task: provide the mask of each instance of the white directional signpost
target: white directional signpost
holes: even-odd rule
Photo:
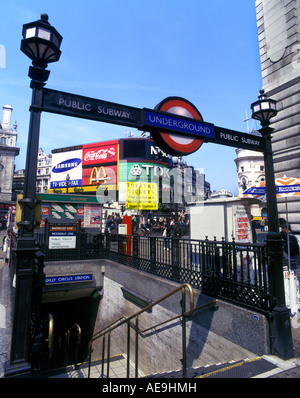
[[[266,149],[263,137],[244,133],[215,126],[211,123],[204,122],[198,110],[198,119],[185,116],[187,112],[192,116],[191,112],[187,111],[188,107],[196,108],[186,100],[179,97],[172,97],[166,98],[163,102],[171,102],[175,98],[182,105],[174,107],[169,111],[153,110],[145,108],[141,109],[124,105],[44,88],[41,111],[115,124],[136,128],[139,130],[151,132],[154,140],[159,140],[160,147],[167,144],[169,151],[178,154],[190,154],[199,148],[203,142],[212,143],[247,149],[262,152]],[[181,138],[177,141],[175,135]],[[172,134],[174,136],[171,141]],[[184,140],[188,140],[188,144]]]

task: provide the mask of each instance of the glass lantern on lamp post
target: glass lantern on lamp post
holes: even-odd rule
[[[268,98],[264,91],[265,90],[260,90],[260,94],[258,97],[258,101],[255,102],[251,104],[252,114],[252,118],[260,121],[262,127],[269,127],[270,123],[270,119],[277,115],[276,104],[277,103],[275,100]]]

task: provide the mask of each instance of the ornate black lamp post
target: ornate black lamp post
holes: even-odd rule
[[[271,337],[272,344],[271,348],[272,354],[276,355],[283,359],[290,359],[293,355],[293,347],[291,334],[290,317],[289,312],[285,304],[285,298],[282,259],[282,240],[279,232],[278,213],[276,197],[276,190],[271,139],[271,135],[275,128],[270,128],[270,119],[277,115],[276,105],[276,101],[267,97],[262,89],[257,101],[251,105],[252,113],[252,118],[260,121],[262,127],[259,131],[265,139],[266,145],[266,150],[264,154],[266,189],[268,220],[268,230],[267,241],[269,253],[269,271],[271,295],[274,300],[272,304],[271,319]]]
[[[44,274],[35,253],[39,250],[36,246],[34,236],[35,216],[37,159],[38,155],[41,109],[42,104],[43,88],[51,72],[46,69],[48,63],[58,61],[61,53],[59,48],[63,37],[49,24],[47,14],[42,14],[40,20],[23,25],[23,39],[21,43],[21,49],[32,61],[33,66],[29,67],[29,75],[31,79],[32,99],[30,110],[30,121],[28,138],[23,199],[20,201],[22,205],[22,219],[19,224],[20,232],[17,244],[16,286],[14,315],[10,362],[6,369],[6,377],[18,374],[26,374],[32,370],[32,360],[35,350],[38,350],[38,324],[37,313],[40,306],[37,290],[41,293],[40,282]]]

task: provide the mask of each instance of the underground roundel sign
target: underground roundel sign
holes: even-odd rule
[[[152,134],[153,138],[159,147],[171,155],[176,156],[182,156],[190,154],[199,149],[203,142],[202,139],[195,137],[156,129]],[[185,99],[178,97],[168,97],[159,103],[155,108],[155,110],[166,112],[203,121],[203,119],[200,113],[194,105]]]

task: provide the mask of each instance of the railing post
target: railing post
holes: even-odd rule
[[[214,244],[216,244],[215,251],[215,276],[218,280],[220,277],[220,249],[217,244],[217,242]]]
[[[185,287],[182,287],[182,351],[183,359],[182,357],[183,367],[183,378],[186,378],[187,376],[187,367],[186,348],[186,302],[185,291]]]
[[[172,279],[179,283],[180,279],[180,270],[179,263],[180,265],[179,256],[180,251],[179,248],[179,239],[177,238],[173,238],[171,239],[172,257]]]
[[[233,255],[233,281],[234,283],[237,282],[237,253],[236,244],[233,244],[232,257]]]
[[[103,335],[102,344],[102,363],[101,376],[103,379],[104,373],[104,366],[105,350],[105,335]]]
[[[130,321],[128,321],[127,324],[127,378],[131,377],[130,376]]]
[[[132,238],[133,238],[132,242],[133,248],[133,265],[137,267],[138,267],[139,261],[139,236],[133,235]]]
[[[81,231],[81,220],[78,220],[77,224],[76,233],[76,243],[77,259],[80,259],[81,255],[82,236]]]
[[[109,232],[107,231],[105,232],[106,242],[106,250],[109,251],[110,251],[111,236]]]
[[[155,274],[156,272],[156,237],[150,237],[150,271]]]
[[[126,238],[122,235],[118,234],[117,236],[118,248],[118,253],[121,254],[122,252],[123,239],[124,239]]]
[[[138,315],[136,315],[135,332],[135,378],[138,378],[138,330],[139,324]]]
[[[92,349],[92,344],[93,343],[89,342],[88,349],[89,353],[88,372],[88,378],[90,378],[90,371],[91,365]]]
[[[110,332],[108,332],[108,341],[107,356],[107,378],[109,378],[109,374],[110,358]]]

